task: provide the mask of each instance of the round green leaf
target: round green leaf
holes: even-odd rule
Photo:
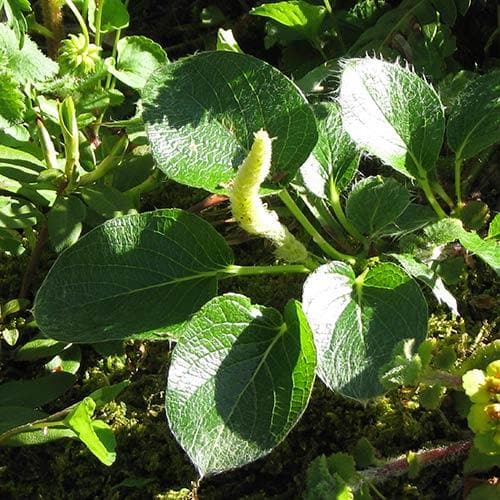
[[[380,264],[357,278],[349,265],[339,262],[331,262],[320,267],[308,277],[304,285],[303,300],[304,310],[313,331],[318,355],[317,373],[327,386],[345,396],[363,401],[381,394],[385,391],[379,381],[379,370],[385,363],[389,362],[395,345],[404,339],[415,339],[418,343],[425,339],[427,328],[427,304],[417,283],[399,267],[389,263]]]
[[[127,85],[135,89],[142,89],[146,83],[147,79],[163,64],[168,62],[166,54],[161,46],[146,37],[140,36],[130,36],[120,39],[117,45],[117,56],[116,67],[111,64],[107,68],[115,77]]]
[[[171,430],[199,470],[201,477],[244,465],[268,453],[283,440],[302,414],[308,402],[314,380],[315,366],[315,351],[311,332],[298,302],[290,301],[285,308],[284,321],[280,313],[274,309],[251,304],[248,298],[233,293],[211,299],[189,322],[174,351],[168,377],[166,408]]]
[[[395,180],[391,178],[383,178],[379,176],[372,176],[364,179],[357,183],[353,188],[347,200],[346,207],[346,213],[348,218],[361,233],[370,236],[375,236],[383,229],[390,224],[395,222],[397,219],[410,204],[410,195],[406,188]]]
[[[432,87],[412,71],[397,64],[367,57],[362,59],[350,59],[345,61],[340,84],[339,102],[341,106],[343,125],[355,143],[406,176],[418,178],[425,177],[434,167],[442,147],[445,124],[443,109],[437,93]]]
[[[91,231],[70,248],[61,254],[48,274],[35,299],[34,315],[39,327],[48,337],[69,342],[98,342],[121,339],[153,332],[168,326],[169,331],[185,320],[217,292],[217,273],[233,262],[232,253],[222,237],[206,222],[194,215],[179,210],[171,209],[147,213],[130,215],[108,221]]]
[[[272,176],[274,183],[286,184],[291,181],[300,165],[306,160],[315,145],[317,138],[315,118],[304,97],[296,86],[276,69],[264,62],[250,56],[233,52],[218,51],[199,54],[164,66],[151,77],[142,93],[144,106],[143,116],[152,151],[160,169],[169,177],[181,183],[215,192],[222,192],[232,179],[238,167],[246,156],[254,139],[254,133],[262,128],[275,138],[273,145]]]
[[[22,229],[34,226],[37,222],[37,220],[42,218],[41,214],[33,204],[5,196],[0,196],[0,228],[15,229]]]

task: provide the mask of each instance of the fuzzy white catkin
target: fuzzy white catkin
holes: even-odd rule
[[[272,153],[272,140],[265,130],[260,130],[254,134],[255,138],[249,153],[239,168],[233,183],[230,195],[231,209],[234,217],[241,227],[250,234],[261,236],[271,240],[276,247],[276,255],[281,259],[291,262],[302,262],[308,259],[308,252],[302,243],[297,240],[279,220],[277,214],[273,211],[268,210],[261,200],[259,193],[260,186],[270,172]]]

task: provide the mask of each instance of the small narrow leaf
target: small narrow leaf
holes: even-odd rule
[[[466,160],[476,155],[486,148],[500,141],[500,71],[496,70],[470,81],[463,91],[458,96],[448,123],[447,134],[448,143],[459,159]]]
[[[108,221],[88,233],[75,244],[60,255],[41,286],[35,299],[34,315],[39,327],[48,337],[69,342],[94,342],[124,339],[133,336],[149,334],[168,327],[169,331],[186,319],[217,292],[217,273],[232,263],[232,253],[222,237],[206,222],[194,215],[173,209],[125,216]]]
[[[23,406],[2,406],[0,408],[0,434],[14,428],[28,423],[47,416],[46,414],[38,410]]]
[[[104,464],[108,466],[112,465],[116,458],[115,447],[116,449],[116,442],[112,430],[105,422],[98,420],[91,420],[96,406],[94,401],[89,396],[76,406],[76,408],[64,419],[64,424],[72,430],[77,436],[98,459]]]
[[[166,401],[167,413],[171,429],[198,469],[201,477],[244,465],[268,453],[283,440],[302,414],[308,402],[314,380],[315,352],[311,332],[298,302],[290,301],[285,308],[285,323],[277,310],[252,304],[248,298],[233,293],[211,299],[188,324],[175,348],[169,372]]]
[[[217,38],[216,49],[220,51],[231,51],[240,53],[244,53],[243,52],[235,38],[233,33],[231,29],[226,30],[220,27],[217,34]]]
[[[425,177],[434,167],[442,146],[445,125],[443,109],[438,96],[432,87],[410,70],[397,64],[367,57],[362,59],[349,59],[345,61],[341,79],[339,100],[342,110],[343,125],[356,144],[406,176],[420,178]]]
[[[333,102],[326,102],[313,106],[318,125],[318,141],[309,160],[301,167],[300,172],[306,186],[312,193],[319,197],[329,199],[330,183],[333,183],[337,191],[342,191],[351,181],[357,169],[360,156],[355,145],[343,128],[339,106]]]
[[[0,405],[5,406],[22,406],[30,408],[37,408],[59,397],[71,387],[76,379],[72,374],[62,372],[60,373],[55,373],[32,380],[28,380],[7,382],[0,385]]]
[[[253,142],[255,131],[265,130],[274,138],[271,171],[271,182],[274,188],[285,185],[291,181],[312,150],[317,140],[316,123],[312,112],[304,97],[293,83],[276,69],[264,62],[247,55],[234,52],[217,51],[199,54],[165,65],[150,78],[142,93],[144,106],[143,118],[154,157],[160,169],[169,177],[181,183],[215,192],[227,192],[227,187],[233,178],[239,165],[247,155]]]
[[[51,339],[46,338],[40,334],[24,344],[17,350],[15,358],[18,361],[32,361],[40,359],[47,358],[54,356],[63,350],[67,344]]]
[[[390,224],[396,222],[398,218],[410,204],[410,195],[406,188],[392,178],[384,178],[378,176],[374,177],[367,177],[356,184],[349,195],[346,205],[346,214],[348,218],[361,233],[374,237],[380,231]]]
[[[96,405],[96,410],[102,407],[106,404],[110,402],[118,396],[125,388],[129,386],[131,382],[127,380],[122,381],[122,382],[108,386],[105,386],[91,393],[89,397],[94,401]]]
[[[415,281],[396,265],[388,263],[379,264],[357,278],[349,265],[338,262],[331,262],[320,267],[309,276],[304,285],[303,300],[304,310],[313,331],[318,357],[317,373],[327,386],[345,396],[363,401],[381,394],[385,391],[378,379],[379,369],[389,361],[395,345],[404,339],[414,339],[419,343],[424,339],[427,331],[427,305],[422,293]]]
[[[2,442],[3,445],[13,447],[42,445],[53,441],[65,438],[77,439],[76,434],[71,429],[60,427],[46,428],[40,429],[36,429],[14,435]],[[41,414],[39,418],[43,418],[49,416],[45,414]]]

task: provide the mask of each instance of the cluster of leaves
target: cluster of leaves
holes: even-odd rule
[[[59,256],[36,295],[32,314],[43,336],[30,341],[57,345],[57,357],[72,349],[71,360],[79,356],[77,345],[135,338],[176,340],[168,376],[165,405],[170,428],[203,477],[249,463],[268,453],[286,437],[307,407],[316,375],[333,391],[364,403],[398,384],[428,383],[427,407],[437,407],[448,378],[435,368],[449,368],[453,361],[431,358],[432,344],[426,341],[428,306],[419,281],[456,315],[460,308],[448,287],[459,279],[466,255],[473,255],[500,273],[499,215],[490,219],[485,202],[466,203],[468,186],[462,180],[462,169],[479,154],[487,158],[500,139],[500,71],[441,84],[450,107],[445,111],[440,93],[410,66],[374,57],[351,57],[341,62],[337,100],[312,96],[309,101],[297,85],[271,65],[243,53],[229,32],[219,32],[218,51],[198,54],[170,63],[161,48],[146,38],[120,35],[130,20],[122,0],[75,3],[66,0],[82,31],[62,42],[58,63],[47,59],[26,35],[22,46],[9,26],[0,25],[8,95],[0,129],[0,188],[0,247],[13,255],[41,247],[46,236]],[[328,1],[323,8],[300,0],[261,5],[251,12],[281,26],[274,39],[289,43],[304,39],[323,56],[354,27],[364,30],[343,53],[359,55],[370,49],[390,57],[400,48],[408,60],[407,40],[417,69],[439,80],[447,70],[444,64],[452,53],[450,27],[469,2],[435,1],[404,2],[383,14],[383,2],[365,1],[335,17]],[[278,195],[286,213],[295,217],[308,236],[306,256],[299,262],[262,266],[237,266],[228,242],[205,219],[175,208],[138,214],[140,195],[158,184],[160,176],[216,194],[232,196],[239,164],[248,165],[254,186],[266,162],[271,171],[260,187],[261,196]],[[91,419],[98,401],[92,394],[59,418],[35,414],[48,400],[5,404],[26,418],[8,424],[2,439],[22,438],[30,421],[36,430],[54,428],[79,437],[104,464],[113,460],[108,431],[100,421]],[[216,296],[219,279],[268,273],[307,273],[300,302],[292,297],[282,312],[233,293]],[[342,496],[357,479],[354,464],[333,458],[326,466]],[[358,168],[364,153],[384,163],[383,174],[361,178]],[[263,129],[273,138],[272,150],[253,156],[254,134]],[[313,90],[328,73],[323,65],[300,85]],[[251,203],[242,218],[253,219],[257,210],[277,223],[277,213]],[[103,57],[102,33],[116,32],[110,57]],[[457,245],[462,267],[454,274],[446,264]],[[124,98],[125,87],[141,101],[136,107]],[[16,345],[10,324],[2,331],[9,344]],[[25,344],[14,356],[29,355],[36,346]],[[454,194],[440,180],[452,177],[454,173]],[[2,310],[2,323],[10,316],[8,304]],[[440,384],[428,384],[429,377],[438,377]]]
[[[440,300],[452,300],[430,264],[436,257],[436,248],[456,241],[498,270],[499,256],[496,238],[484,239],[464,228],[460,219],[448,217],[433,194],[438,181],[435,169],[445,130],[443,109],[433,88],[409,69],[373,58],[347,60],[341,77],[339,103],[319,106],[318,119],[293,84],[270,65],[233,51],[199,54],[160,68],[142,92],[146,129],[158,167],[172,180],[226,194],[239,164],[252,144],[253,132],[263,127],[274,137],[271,178],[266,190],[281,191],[280,198],[310,233],[324,257],[310,253],[315,265],[235,266],[230,248],[213,228],[195,215],[176,210],[164,210],[114,219],[96,228],[60,256],[37,294],[34,312],[39,326],[46,335],[64,341],[91,342],[169,334],[177,340],[169,372],[166,406],[170,427],[203,475],[235,467],[260,457],[281,441],[305,410],[316,373],[333,390],[362,402],[385,392],[377,376],[399,340],[424,341],[427,329],[427,304],[414,276],[433,289]],[[311,272],[304,285],[302,304],[291,300],[281,317],[278,311],[253,304],[246,297],[230,294],[215,298],[217,281],[225,277],[269,272]],[[369,177],[355,184],[347,197],[345,213],[338,194],[353,180],[359,156],[355,143],[421,186],[435,212],[412,201],[409,188],[392,178]],[[340,253],[313,228],[284,186],[293,179],[313,207],[332,208],[343,228],[338,234],[353,253]],[[484,116],[483,149],[496,142],[498,129],[485,127],[498,118],[490,99],[475,104]],[[461,121],[457,151],[474,141],[474,125],[463,124],[465,111],[455,108],[447,129]],[[418,231],[413,250],[395,254],[402,236]],[[474,80],[477,89],[497,81],[498,73]]]
[[[466,13],[471,2],[467,0],[406,0],[394,7],[389,2],[381,0],[365,0],[357,2],[338,2],[334,9],[328,0],[319,5],[301,0],[292,0],[264,4],[252,9],[251,14],[266,18],[266,35],[264,41],[266,49],[279,44],[282,48],[282,64],[284,69],[299,78],[304,77],[304,84],[309,86],[311,78],[317,83],[328,74],[338,58],[344,56],[354,57],[374,53],[387,59],[404,58],[419,71],[438,81],[457,65],[453,58],[456,47],[455,38],[451,31],[458,18]]]
[[[82,32],[61,40],[57,60],[48,59],[26,33],[27,25],[23,13],[31,10],[29,2],[8,0],[0,3],[7,16],[7,23],[0,23],[0,251],[9,257],[31,252],[31,262],[19,293],[22,298],[8,300],[0,307],[0,337],[11,349],[2,350],[2,357],[19,366],[27,362],[33,364],[33,372],[43,374],[32,379],[0,384],[0,444],[12,446],[39,444],[64,437],[80,439],[102,463],[109,465],[115,460],[115,442],[110,428],[103,421],[93,418],[94,412],[120,392],[126,384],[106,388],[65,409],[49,415],[41,409],[57,399],[74,385],[81,361],[81,351],[78,345],[47,338],[41,334],[31,335],[36,327],[28,311],[31,274],[36,272],[36,262],[47,240],[57,254],[76,242],[82,233],[108,219],[122,214],[138,212],[140,194],[158,185],[159,175],[153,172],[153,162],[145,143],[143,129],[136,126],[137,119],[132,117],[138,92],[154,69],[168,61],[165,52],[153,41],[141,36],[121,37],[121,30],[128,26],[129,18],[125,4],[120,1],[82,3],[80,11],[72,1],[65,2],[79,24]],[[112,32],[117,33],[109,57],[104,58],[106,47],[102,45],[102,34]],[[54,3],[48,11],[54,15],[53,24],[60,18],[60,7]],[[125,93],[130,93],[129,103],[125,98]]]

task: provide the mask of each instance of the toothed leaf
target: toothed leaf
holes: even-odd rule
[[[342,119],[344,127],[358,146],[377,156],[383,161],[401,173],[411,178],[421,178],[426,176],[433,170],[442,146],[444,131],[444,113],[438,96],[434,89],[408,68],[403,68],[399,64],[366,57],[362,59],[350,59],[345,62],[341,78],[339,100],[342,110]]]

